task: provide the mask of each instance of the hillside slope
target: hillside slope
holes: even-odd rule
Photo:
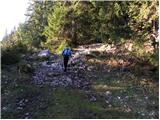
[[[69,118],[103,118],[107,119],[112,118],[139,118],[152,119],[158,118],[159,109],[158,108],[158,79],[152,67],[148,65],[141,64],[137,58],[131,55],[126,50],[118,49],[112,46],[101,44],[94,44],[92,45],[80,46],[74,49],[72,57],[69,62],[69,67],[67,73],[63,72],[62,58],[61,55],[55,54],[50,54],[46,57],[38,57],[39,52],[32,53],[24,56],[24,59],[19,64],[2,66],[2,96],[2,118],[20,118],[44,119],[62,118],[60,119]]]

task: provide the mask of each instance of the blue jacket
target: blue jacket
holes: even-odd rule
[[[71,56],[72,53],[70,48],[64,48],[62,52],[62,55],[65,56]]]

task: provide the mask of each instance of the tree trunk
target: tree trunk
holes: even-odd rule
[[[72,36],[71,41],[74,46],[78,45],[77,44],[77,34],[76,30],[77,32],[77,27],[75,19],[73,19],[72,22],[72,28],[71,33],[72,31]]]

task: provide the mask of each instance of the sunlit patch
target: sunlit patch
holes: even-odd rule
[[[127,60],[122,59],[118,58],[111,57],[107,58],[109,57],[103,58],[98,58],[86,57],[86,59],[85,60],[91,63],[103,64],[110,65],[114,67],[121,66],[126,66],[130,64],[131,63]]]
[[[113,107],[109,108],[106,108],[106,111],[111,111],[124,112],[131,112],[131,109],[129,108],[116,107],[113,108]]]
[[[109,86],[105,84],[94,84],[96,85],[92,85],[92,88],[98,91],[102,91],[111,90],[120,90],[125,88],[122,87],[115,86],[113,87],[114,86]]]
[[[151,90],[159,91],[159,89],[157,89],[157,84],[154,83],[147,79],[143,79],[145,80],[141,80],[139,83],[140,86],[143,87],[147,88],[148,90],[153,89]]]

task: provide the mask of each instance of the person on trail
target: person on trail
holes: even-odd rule
[[[72,53],[70,48],[68,47],[67,47],[63,49],[62,54],[63,58],[64,72],[68,71],[67,70],[67,67],[69,59],[69,57],[70,57]]]

